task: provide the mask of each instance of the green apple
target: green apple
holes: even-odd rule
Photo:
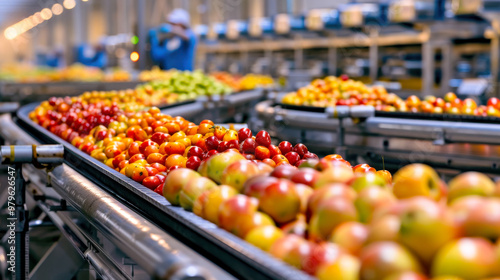
[[[360,278],[367,280],[376,280],[383,279],[393,274],[410,271],[417,272],[421,272],[422,268],[416,257],[408,250],[404,247],[394,242],[378,242],[367,246],[362,251],[360,257],[361,264],[360,273]]]

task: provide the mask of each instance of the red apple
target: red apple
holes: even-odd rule
[[[423,270],[417,259],[407,249],[396,243],[392,242],[376,242],[364,248],[361,253],[360,258],[361,263],[360,276],[361,279],[372,280],[384,279],[392,274],[406,272],[410,271],[419,273]]]
[[[290,152],[285,155],[285,156],[290,164],[292,165],[296,165],[294,164],[301,159],[300,155],[298,153],[294,152]]]
[[[271,138],[268,132],[264,131],[259,131],[256,136],[255,140],[257,144],[258,145],[262,146],[267,147],[270,145],[271,145]]]
[[[344,222],[353,221],[358,221],[358,215],[356,209],[351,201],[344,197],[336,196],[329,199],[323,200],[318,206],[313,214],[312,214],[309,225],[309,239],[317,241],[325,241],[329,239],[333,231],[336,227]]]
[[[315,275],[320,267],[326,264],[335,262],[339,257],[345,253],[339,246],[332,243],[320,243],[313,246],[312,250],[302,261],[302,266],[303,270],[311,275]]]
[[[316,181],[319,175],[319,172],[314,169],[310,168],[300,168],[292,175],[291,179],[293,182],[303,184],[312,187]]]
[[[243,141],[252,137],[252,133],[250,129],[248,128],[241,128],[238,132],[238,138],[240,142],[244,142]]]
[[[289,165],[280,165],[275,168],[273,172],[269,175],[277,178],[285,178],[290,179],[297,170],[297,168]]]
[[[263,146],[257,146],[255,150],[255,156],[256,158],[261,160],[265,159],[270,158],[270,153],[269,149]]]
[[[246,138],[240,145],[240,148],[243,153],[254,154],[257,145],[254,139],[250,138]]]
[[[304,144],[298,143],[293,147],[292,151],[298,153],[301,158],[308,152],[308,150],[306,146]]]
[[[278,147],[281,151],[282,154],[286,154],[291,151],[292,151],[293,146],[290,142],[286,141],[282,141],[278,146]]]
[[[265,188],[259,199],[259,209],[270,216],[278,223],[286,223],[296,218],[296,217],[300,212],[301,200],[293,182],[285,179],[280,179],[276,182],[272,183]],[[279,203],[275,202],[279,201]]]
[[[365,242],[368,238],[369,230],[367,226],[362,224],[358,222],[345,222],[336,227],[333,232],[330,240],[338,245],[346,251],[351,254],[357,256],[361,251]]]

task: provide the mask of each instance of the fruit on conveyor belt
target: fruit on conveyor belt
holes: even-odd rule
[[[200,96],[223,95],[232,93],[233,89],[229,86],[219,81],[212,77],[205,75],[200,69],[195,71],[169,71],[171,72],[168,79],[154,80],[142,85],[137,86],[139,89],[152,90],[165,90],[168,92],[175,93],[186,100],[193,99]]]
[[[163,196],[173,205],[177,205],[215,224],[289,264],[321,279],[444,279],[493,279],[500,274],[500,186],[481,173],[467,172],[457,176],[446,184],[431,167],[421,164],[407,165],[392,176],[387,170],[375,170],[365,163],[353,166],[339,155],[329,155],[320,159],[303,145],[284,141],[275,146],[266,130],[253,135],[248,128],[236,130],[214,125],[209,119],[197,125],[182,118],[165,115],[157,108],[134,112],[122,105],[113,104],[108,100],[83,101],[68,99],[51,99],[33,112],[32,119],[93,157]]]
[[[416,112],[436,114],[441,114],[468,115],[479,116],[500,117],[500,100],[495,97],[490,98],[486,105],[478,105],[474,100],[469,98],[461,100],[452,92],[447,93],[443,98],[432,96],[427,96],[422,100],[418,97],[414,95],[410,96],[405,100],[392,93],[388,93],[385,88],[378,86],[369,87],[361,82],[352,80],[343,74],[341,77],[330,76],[323,79],[316,79],[308,85],[300,89],[296,92],[289,93],[283,97],[282,103],[291,105],[320,107],[366,105],[374,106],[376,110],[380,111],[395,112]]]
[[[267,75],[249,74],[243,75],[245,76],[234,75],[227,72],[215,72],[210,75],[220,81],[228,85],[235,91],[250,90],[254,89],[258,87],[268,87],[273,85],[274,81],[271,77]]]
[[[21,65],[17,64],[13,65],[6,65],[0,69],[0,80],[23,83],[32,82],[58,82],[62,81],[81,82],[95,82],[104,81],[108,82],[129,81],[131,80],[131,74],[124,70],[117,68],[105,72],[98,68],[94,67],[90,67],[75,63],[68,67],[60,69],[56,68],[40,67],[34,67],[30,65]]]

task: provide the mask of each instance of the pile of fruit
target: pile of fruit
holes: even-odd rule
[[[281,164],[273,169],[245,159],[234,150],[211,156],[198,168],[198,172],[185,168],[173,170],[167,176],[162,190],[165,198],[172,204],[193,212],[289,264],[321,279],[362,279],[367,280],[392,279],[496,279],[500,274],[500,186],[481,173],[469,172],[457,176],[446,185],[431,167],[421,164],[408,165],[397,172],[392,181],[389,172],[376,170],[366,165],[360,165],[353,168],[335,154],[319,160],[311,159],[303,161],[298,168],[288,164]]]
[[[197,125],[182,118],[163,115],[157,107],[144,111],[135,111],[122,103],[121,97],[99,98],[91,95],[73,98],[52,98],[30,113],[31,119],[98,160],[165,197],[171,204],[180,206],[234,234],[283,261],[321,279],[430,279],[485,279],[500,275],[500,186],[481,173],[469,172],[457,176],[446,185],[432,168],[421,164],[409,165],[401,169],[392,177],[388,171],[375,169],[365,164],[353,166],[338,155],[330,155],[320,159],[302,144],[293,145],[286,140],[274,146],[267,131],[261,131],[254,136],[249,129],[226,129],[206,119]]]
[[[211,74],[211,76],[224,83],[230,86],[235,91],[251,90],[260,87],[268,87],[273,85],[274,81],[271,77],[266,75],[248,74],[242,77],[240,76],[231,74],[227,72],[216,72]]]
[[[352,80],[343,74],[341,77],[330,76],[323,79],[316,79],[307,86],[300,88],[297,92],[289,93],[283,97],[282,103],[287,104],[301,106],[330,107],[337,106],[370,105],[375,107],[378,111],[399,112],[414,112],[444,114],[456,114],[500,117],[500,100],[494,97],[489,99],[486,105],[478,105],[474,100],[469,98],[461,100],[452,92],[447,93],[443,98],[432,96],[426,96],[423,101],[418,97],[413,95],[404,100],[392,93],[388,93],[385,88],[379,86],[369,87],[361,82]]]
[[[122,69],[113,69],[108,73],[104,73],[101,69],[93,67],[89,67],[79,64],[74,64],[68,67],[60,69],[54,68],[35,67],[28,65],[7,65],[0,70],[0,79],[17,82],[44,82],[67,81],[91,82],[98,81],[129,81],[131,78],[130,74],[126,71]]]
[[[140,72],[139,77],[138,77],[140,81],[145,81],[164,80],[169,80],[173,73],[177,72],[177,70],[162,70],[157,66],[152,66],[154,67],[150,70],[144,70]]]
[[[464,115],[483,116],[496,117],[500,117],[500,100],[494,96],[488,100],[486,105],[478,105],[473,99],[469,98],[462,100],[456,96],[456,94],[449,92],[442,98],[431,96],[426,96],[424,100],[421,99],[414,95],[408,97],[405,101],[393,100],[388,101],[386,97],[384,104],[375,106],[377,110],[388,111],[411,112],[431,113],[438,114],[447,113],[445,114]]]
[[[192,72],[188,71],[173,71],[168,79],[164,80],[155,80],[138,87],[150,87],[154,90],[166,90],[166,92],[179,94],[181,96],[185,96],[186,100],[194,99],[200,96],[223,95],[233,92],[232,88],[226,84],[222,83],[211,77],[204,74],[202,71],[197,70]]]

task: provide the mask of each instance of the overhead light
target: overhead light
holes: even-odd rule
[[[63,11],[63,6],[61,4],[57,3],[56,3],[52,6],[52,10],[51,8],[53,14],[56,15],[60,15]]]
[[[43,9],[42,9],[41,13],[41,17],[45,20],[49,20],[52,16],[52,12],[49,8],[45,8]]]
[[[134,52],[136,51],[132,52],[130,55],[130,58],[132,62],[137,62],[139,60],[139,56],[138,52]]]
[[[42,23],[44,21],[42,17],[40,12],[38,12],[34,14],[34,17],[37,23],[38,24]]]
[[[8,27],[4,32],[4,37],[5,35],[6,39],[11,40],[15,38],[18,34],[15,28],[11,27]]]
[[[64,0],[63,4],[64,8],[69,9],[67,10],[73,9],[76,5],[76,4],[75,0]]]

